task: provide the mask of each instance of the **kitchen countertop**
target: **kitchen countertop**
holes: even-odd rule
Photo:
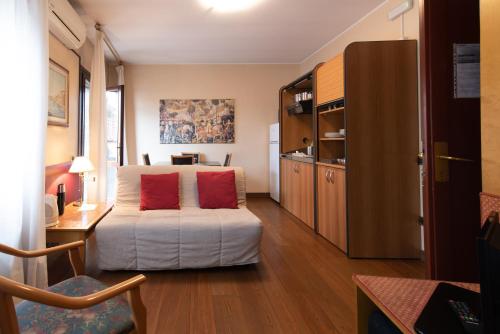
[[[311,157],[305,156],[307,157],[302,157],[294,156],[291,154],[282,154],[279,156],[283,159],[286,159],[301,162],[306,163],[313,164],[314,159],[311,155]]]

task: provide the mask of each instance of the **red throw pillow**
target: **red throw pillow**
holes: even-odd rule
[[[170,174],[146,175],[141,175],[141,189],[140,210],[144,211],[145,210],[174,209],[180,209],[179,200],[179,173],[172,173]]]
[[[238,205],[235,180],[235,173],[233,169],[229,171],[219,172],[197,172],[197,182],[200,207],[204,209],[220,209],[222,208],[237,209]]]

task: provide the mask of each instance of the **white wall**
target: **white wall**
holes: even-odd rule
[[[49,36],[49,55],[52,60],[69,71],[68,79],[69,83],[69,126],[65,127],[50,125],[47,126],[46,152],[45,165],[48,166],[70,161],[72,157],[77,154],[78,134],[79,73],[79,61],[78,56],[68,49],[58,40],[51,34]]]
[[[49,57],[53,60],[70,71],[69,82],[69,127],[64,127],[47,125],[46,161],[44,165],[48,166],[71,161],[72,157],[77,155],[78,139],[78,119],[79,97],[79,69],[78,56],[70,50],[65,47],[57,38],[50,34],[49,37]],[[88,39],[76,53],[80,56],[81,65],[90,71],[91,67],[93,49],[93,45]]]
[[[498,40],[500,33],[500,1],[481,0],[480,5],[481,37],[481,125],[482,147],[482,177],[483,191],[491,194],[500,195],[500,87],[500,45]]]
[[[360,20],[355,24],[338,36],[334,37],[330,42],[325,45],[303,61],[300,67],[300,72],[305,73],[313,69],[318,63],[326,61],[343,52],[346,46],[355,41],[398,40],[401,36],[401,17],[392,22],[387,19],[387,15],[389,11],[401,3],[401,0],[388,0]],[[419,0],[414,0],[414,8],[405,14],[404,23],[405,36],[410,39],[419,39]]]
[[[233,153],[232,165],[244,167],[247,175],[247,192],[268,192],[268,129],[270,124],[277,121],[279,101],[278,88],[298,77],[299,65],[127,65],[125,71],[125,85],[128,159],[130,164],[142,163],[141,153],[149,153],[152,163],[170,160],[170,155],[185,151],[202,153],[205,160],[223,161],[227,152]],[[194,98],[232,98],[236,99],[235,124],[236,144],[198,144],[194,145],[160,144],[159,125],[159,100],[167,98],[189,99]]]
[[[233,152],[233,164],[243,166],[246,170],[248,178],[247,191],[252,192],[268,192],[268,125],[277,121],[277,116],[279,100],[278,93],[279,88],[311,69],[317,64],[330,59],[344,50],[347,45],[355,41],[386,40],[401,38],[401,19],[388,22],[387,13],[401,2],[400,0],[388,0],[367,15],[339,36],[333,36],[331,41],[297,65],[127,65],[125,73],[126,87],[126,107],[128,158],[130,163],[141,163],[141,154],[149,152],[152,162],[170,160],[170,155],[185,151],[202,152],[206,160],[214,160],[223,161],[226,152]],[[236,144],[167,145],[159,145],[159,100],[167,98],[236,98]],[[415,0],[413,9],[405,15],[405,35],[412,39],[419,39],[419,2]]]

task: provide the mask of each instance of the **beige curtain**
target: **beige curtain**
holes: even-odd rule
[[[91,180],[95,180],[95,182],[89,182],[88,199],[90,203],[105,202],[107,194],[107,159],[106,155],[107,151],[106,116],[106,80],[103,33],[96,30],[96,39],[91,70],[90,97],[90,158],[96,170],[90,174]]]
[[[3,159],[0,165],[0,175],[2,175],[2,186],[0,190],[0,242],[18,248],[29,250],[45,248],[44,186],[45,182],[45,151],[48,97],[48,17],[46,0],[0,0],[0,44],[2,48],[0,56],[0,155]],[[0,254],[0,274],[30,285],[43,288],[47,286],[46,257],[23,260]]]

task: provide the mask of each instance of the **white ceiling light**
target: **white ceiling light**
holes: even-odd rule
[[[249,9],[254,6],[263,0],[198,0],[202,5],[208,9],[212,9],[218,12],[232,12],[241,11]]]

